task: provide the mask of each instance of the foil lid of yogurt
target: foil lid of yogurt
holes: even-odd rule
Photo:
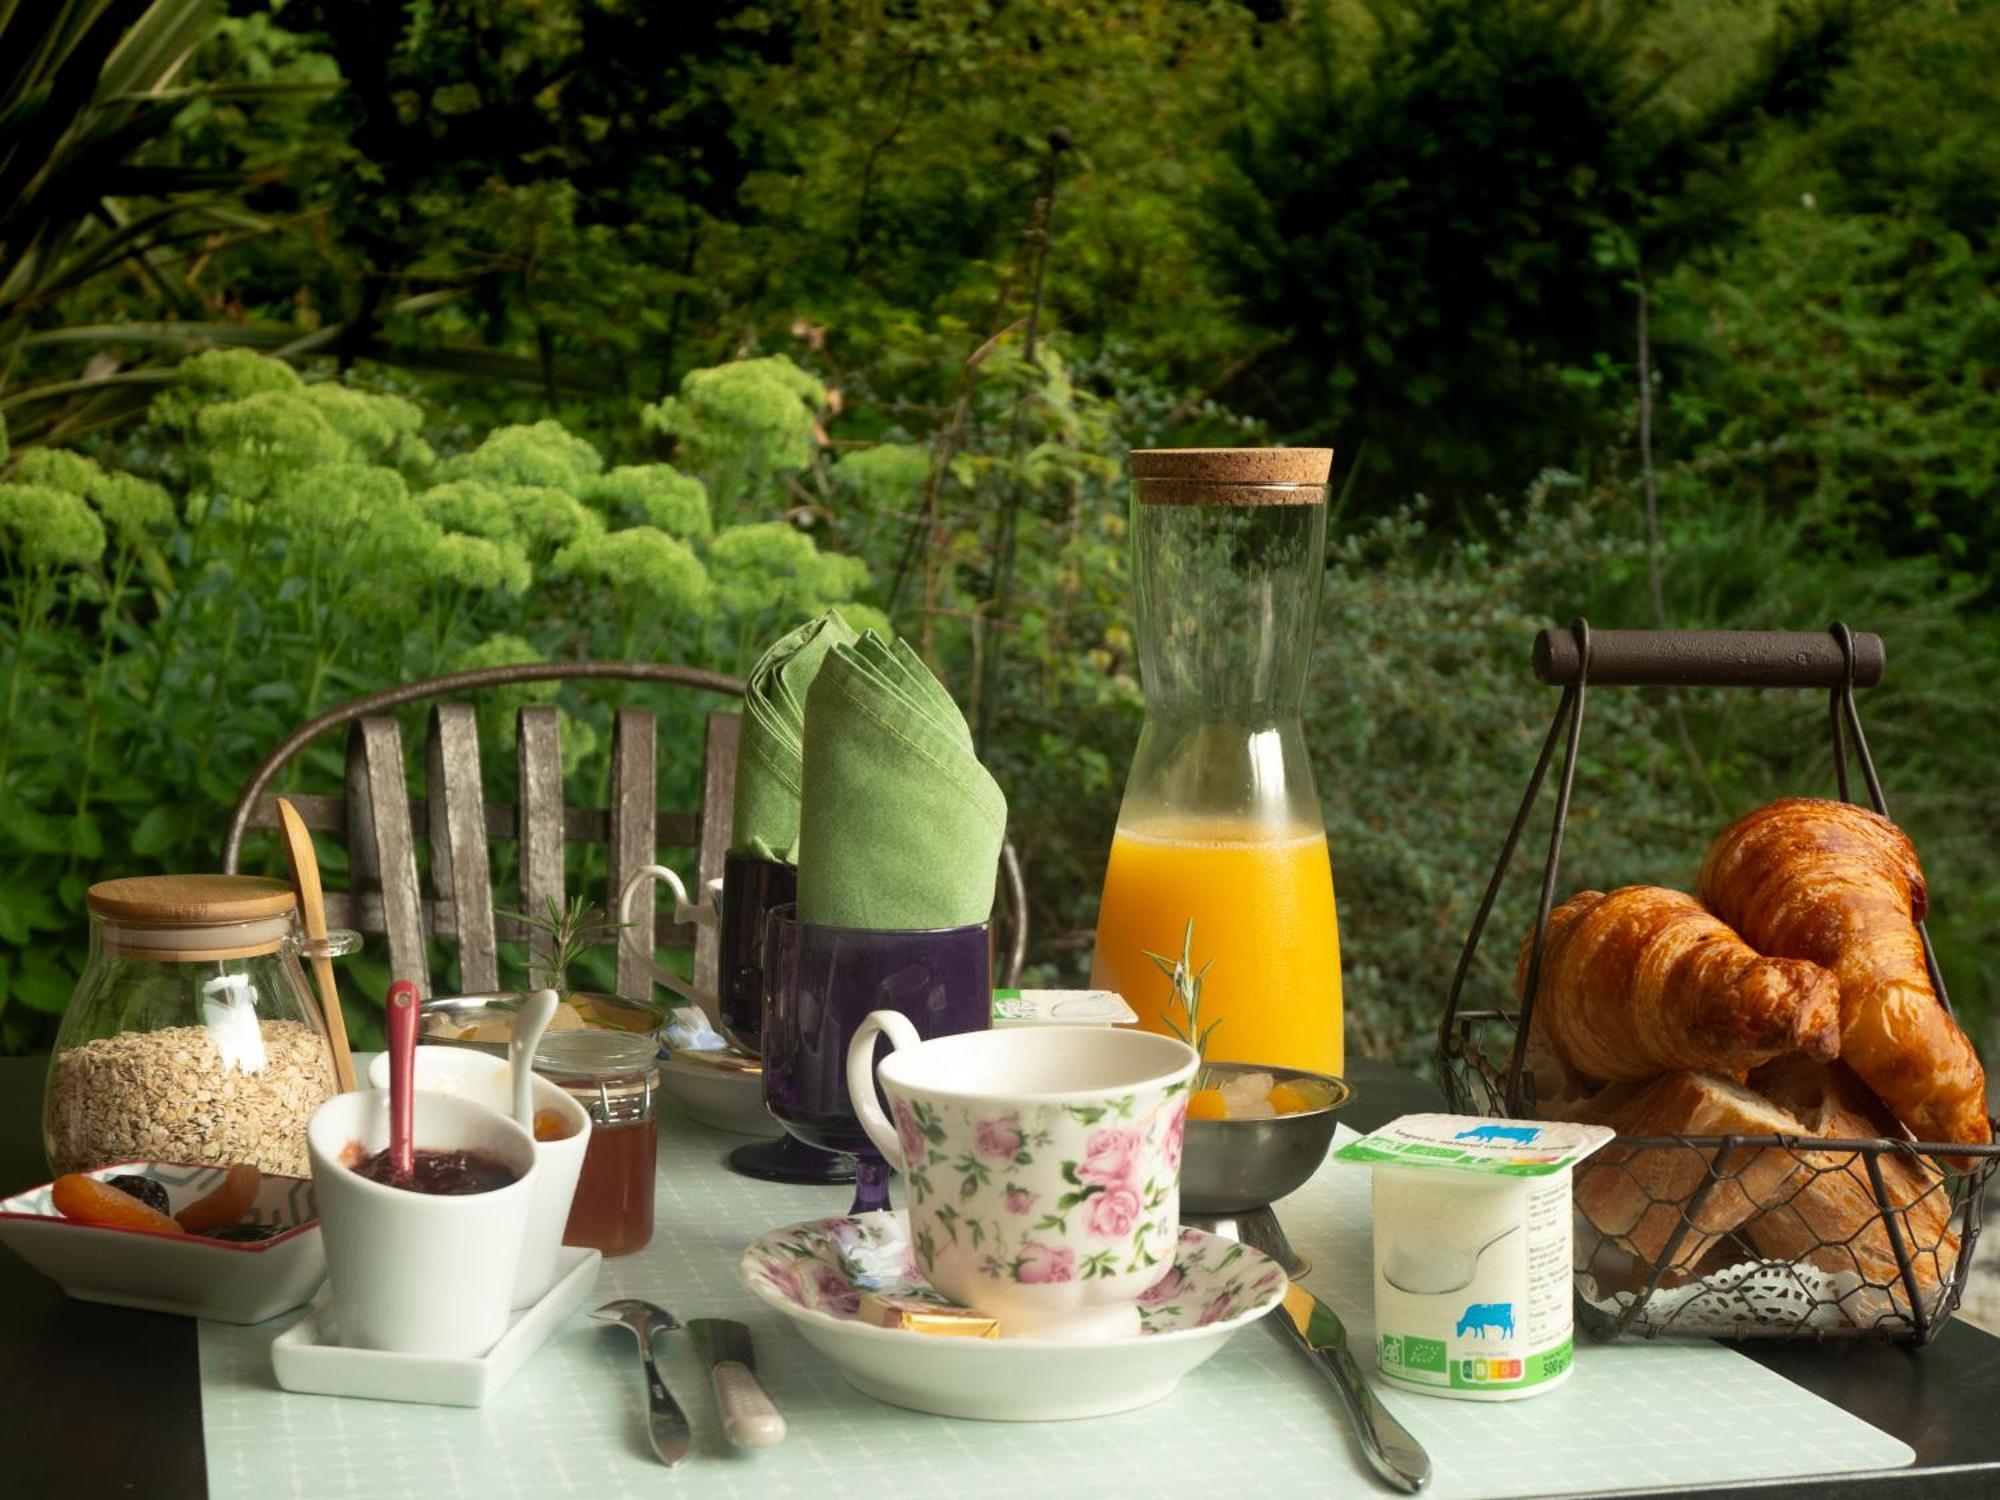
[[[1519,1177],[1540,1177],[1563,1172],[1603,1146],[1616,1132],[1600,1125],[1437,1114],[1404,1115],[1374,1132],[1350,1142],[1334,1154],[1336,1160],[1350,1163]]]

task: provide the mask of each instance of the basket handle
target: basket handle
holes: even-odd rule
[[[1763,632],[1704,630],[1591,630],[1589,683],[1608,686],[1679,686],[1801,688],[1837,688],[1847,681],[1847,665],[1840,642],[1832,632]],[[1567,687],[1577,682],[1580,660],[1576,635],[1568,628],[1547,628],[1538,633],[1533,646],[1533,671],[1539,683]],[[1853,687],[1873,687],[1881,681],[1885,662],[1884,646],[1878,633],[1853,633]]]

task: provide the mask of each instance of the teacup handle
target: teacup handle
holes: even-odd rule
[[[847,1055],[847,1078],[850,1101],[859,1124],[891,1167],[900,1172],[908,1171],[897,1133],[877,1101],[874,1061],[874,1046],[877,1033],[887,1036],[894,1050],[920,1046],[922,1039],[912,1022],[898,1010],[879,1010],[871,1012],[858,1026],[850,1042]]]
[[[720,921],[716,909],[706,900],[698,904],[690,901],[685,886],[676,872],[661,864],[646,864],[635,869],[622,888],[619,898],[619,921],[629,926],[632,921],[631,909],[636,895],[646,881],[657,880],[667,884],[675,899],[674,922],[713,927]],[[716,997],[698,989],[673,971],[647,958],[647,968],[657,983],[691,1001],[712,1017],[716,1012]],[[645,945],[650,952],[652,946],[649,935]]]

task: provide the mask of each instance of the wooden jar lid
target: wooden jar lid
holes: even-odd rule
[[[257,921],[286,916],[295,909],[296,899],[292,887],[283,880],[263,877],[210,874],[187,874],[120,878],[95,884],[87,890],[87,906],[93,914],[124,923],[167,926],[220,924]]]
[[[1321,503],[1334,451],[1327,448],[1189,448],[1133,450],[1130,457],[1132,475],[1140,501],[1147,504],[1250,506]]]

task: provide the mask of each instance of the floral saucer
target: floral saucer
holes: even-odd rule
[[[1140,1298],[1140,1334],[1101,1340],[948,1337],[873,1326],[858,1320],[859,1301],[866,1290],[928,1294],[909,1249],[906,1216],[898,1211],[813,1221],[766,1233],[748,1245],[739,1262],[739,1277],[754,1294],[791,1320],[808,1342],[828,1356],[854,1387],[885,1402],[942,1415],[997,1420],[1034,1421],[1099,1416],[1147,1405],[1170,1394],[1182,1376],[1216,1354],[1235,1330],[1277,1307],[1288,1283],[1274,1261],[1254,1250],[1205,1231],[1182,1229],[1172,1269]]]

